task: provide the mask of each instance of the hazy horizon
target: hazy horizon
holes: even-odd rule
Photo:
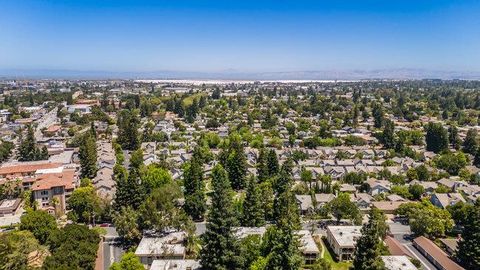
[[[0,70],[3,76],[16,72],[34,74],[39,71],[65,71],[83,73],[140,74],[163,73],[181,76],[199,74],[247,74],[320,72],[357,73],[381,70],[420,70],[427,75],[450,73],[464,74],[480,73],[480,36],[477,31],[480,27],[480,2],[471,0],[463,1],[432,0],[422,1],[383,1],[377,0],[355,1],[214,1],[138,1],[128,0],[84,1],[27,0],[23,1],[1,1],[0,6],[3,12],[0,21]]]

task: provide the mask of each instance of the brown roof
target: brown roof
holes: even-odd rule
[[[461,270],[465,269],[463,268],[449,258],[447,254],[442,250],[434,243],[428,239],[422,236],[421,236],[419,237],[418,237],[413,240],[415,245],[415,246],[419,247],[425,252],[429,254],[443,269],[454,270]]]
[[[407,256],[413,258],[414,258],[410,252],[397,240],[394,238],[390,236],[386,236],[385,240],[384,241],[387,246],[389,251],[391,255],[396,256]]]
[[[61,129],[61,126],[59,125],[53,125],[49,126],[46,130],[46,132],[52,133],[56,132]]]
[[[37,176],[37,181],[32,185],[32,190],[43,190],[50,189],[56,187],[64,186],[65,189],[74,189],[74,180],[75,170],[71,169],[66,169],[61,173],[54,173],[44,174]]]
[[[380,210],[385,211],[391,210],[395,210],[401,205],[407,202],[405,201],[394,201],[396,202],[388,201],[375,201],[377,202],[372,202],[372,205]]]
[[[11,175],[27,173],[32,173],[40,169],[50,169],[59,167],[62,164],[58,163],[50,163],[46,161],[47,162],[37,163],[20,163],[12,165],[5,166],[0,168],[0,175]]]

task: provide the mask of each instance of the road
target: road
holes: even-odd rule
[[[37,122],[38,123],[37,127],[35,131],[35,138],[37,141],[41,141],[43,137],[43,135],[41,131],[43,128],[47,128],[53,124],[57,122],[57,112],[58,108],[56,107],[41,117]]]
[[[107,234],[104,236],[103,251],[104,258],[103,260],[104,266],[104,270],[108,270],[113,262],[117,262],[120,261],[121,257],[125,252],[118,244],[119,240],[119,236],[114,227],[106,227]]]
[[[409,240],[405,239],[405,236],[409,236],[412,234],[410,228],[410,226],[401,224],[402,223],[393,222],[395,223],[388,223],[390,230],[390,232],[396,240],[397,240],[407,249],[422,263],[423,269],[430,270],[436,270],[437,268],[431,264],[429,260],[425,257],[414,247],[412,242]]]
[[[430,263],[430,261],[421,254],[413,245],[413,243],[409,242],[410,243],[405,243],[403,244],[422,264],[423,268],[427,270],[437,270],[437,269],[434,265]]]

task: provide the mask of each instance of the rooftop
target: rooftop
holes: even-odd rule
[[[347,246],[354,247],[356,242],[359,237],[361,237],[361,226],[328,226],[326,230],[330,231],[333,237],[338,244],[345,247]]]
[[[381,256],[381,258],[385,264],[385,268],[389,270],[417,270],[417,269],[409,259],[407,256]]]

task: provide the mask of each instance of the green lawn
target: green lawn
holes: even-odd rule
[[[336,262],[332,256],[331,252],[329,248],[327,246],[327,243],[323,242],[323,240],[322,240],[324,248],[325,247],[327,247],[328,248],[325,248],[324,257],[324,259],[330,262],[333,270],[349,270],[352,264],[349,262]]]

